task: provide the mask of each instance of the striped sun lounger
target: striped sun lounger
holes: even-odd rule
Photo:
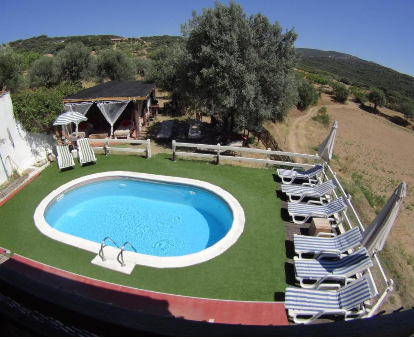
[[[288,213],[292,218],[294,223],[299,224],[303,224],[311,218],[315,217],[324,218],[330,218],[335,214],[347,209],[348,205],[343,197],[333,200],[327,204],[323,205],[307,204],[304,203],[288,202]],[[303,220],[298,220],[297,217],[303,218]]]
[[[315,166],[305,171],[296,171],[294,167],[292,170],[281,169],[277,169],[277,172],[279,176],[284,184],[290,184],[296,179],[300,179],[309,180],[309,182],[323,171],[323,167],[322,164],[316,164]]]
[[[89,140],[86,138],[82,138],[77,141],[79,156],[79,161],[81,165],[82,166],[87,163],[92,163],[90,162],[96,163],[97,160],[93,151],[89,144]]]
[[[286,194],[291,202],[300,202],[306,197],[318,198],[322,202],[323,197],[330,194],[337,186],[333,180],[328,181],[321,184],[311,186],[307,185],[282,184],[280,186],[282,192]]]
[[[288,311],[288,315],[296,323],[309,323],[325,315],[343,315],[345,320],[363,316],[367,314],[364,303],[375,297],[378,293],[374,283],[371,277],[367,275],[354,281],[348,285],[336,291],[326,290],[318,290],[290,287],[286,288],[285,302],[285,306]]]
[[[300,259],[294,258],[295,268],[295,275],[302,288],[313,288],[317,289],[322,288],[340,288],[342,284],[346,284],[353,281],[352,277],[357,274],[362,273],[368,268],[374,266],[366,248],[362,246],[362,248],[338,260],[326,260]]]
[[[362,238],[362,234],[359,227],[355,227],[342,234],[330,238],[301,235],[294,235],[294,245],[295,251],[299,256],[300,259],[305,254],[313,255],[314,258],[329,257],[342,257],[342,254],[349,250],[359,246]]]
[[[57,164],[60,170],[71,167],[75,169],[75,165],[73,157],[69,149],[69,145],[57,145]]]

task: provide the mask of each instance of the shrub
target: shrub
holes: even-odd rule
[[[414,103],[408,102],[404,103],[400,106],[400,112],[403,113],[406,118],[414,118]]]
[[[327,114],[325,113],[321,113],[323,114],[317,114],[316,116],[312,117],[312,121],[313,120],[322,124],[323,126],[328,127],[330,124],[330,116]]]
[[[17,54],[7,45],[3,46],[0,46],[0,92],[4,87],[8,90],[13,91],[17,91],[22,86],[23,82],[23,60],[21,56]]]
[[[345,103],[348,99],[350,92],[343,83],[333,82],[332,85],[334,93],[336,100],[342,103]]]
[[[324,105],[323,107],[321,107],[318,111],[319,114],[326,114],[327,113],[327,109]]]
[[[59,77],[58,72],[54,58],[44,56],[34,61],[29,70],[28,76],[30,85],[32,87],[49,87],[58,83],[59,81]]]
[[[310,105],[316,104],[316,103],[318,99],[318,94],[314,86],[304,79],[297,79],[298,81],[298,90],[299,100],[297,104],[298,108],[303,110],[307,109]]]

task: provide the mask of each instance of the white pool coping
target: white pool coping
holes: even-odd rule
[[[34,215],[34,223],[41,233],[57,241],[91,252],[97,254],[102,244],[64,233],[53,228],[46,222],[44,215],[50,205],[53,204],[58,197],[73,188],[88,182],[94,182],[100,179],[118,178],[152,181],[193,186],[208,191],[222,199],[228,206],[233,216],[233,223],[227,235],[215,244],[199,252],[187,255],[170,257],[162,257],[137,253],[125,250],[123,255],[126,262],[152,267],[161,268],[176,268],[185,267],[205,262],[214,258],[223,253],[236,243],[244,230],[245,220],[244,210],[239,203],[231,194],[219,187],[210,183],[193,179],[133,172],[121,171],[111,171],[85,176],[71,181],[65,184],[53,191],[43,199],[36,209]],[[108,242],[105,251],[105,256],[111,245]]]

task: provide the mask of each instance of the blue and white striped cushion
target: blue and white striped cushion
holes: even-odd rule
[[[350,277],[365,270],[373,265],[373,263],[366,249],[367,248],[362,248],[355,252],[338,260],[327,260],[295,259],[295,266],[297,277],[304,279],[317,279],[329,274],[339,275],[343,275],[347,277]]]
[[[367,277],[363,277],[336,291],[317,290],[289,287],[286,289],[285,304],[286,309],[309,311],[319,311],[335,309],[340,309],[349,310],[363,303],[373,297]]]
[[[294,235],[294,241],[295,251],[300,252],[317,252],[325,250],[337,250],[343,252],[358,246],[362,238],[361,230],[358,226],[348,231],[335,237],[331,238],[318,237],[302,235]]]
[[[292,202],[288,202],[288,211],[290,215],[297,215],[312,216],[316,217],[319,216],[324,217],[328,217],[343,210],[347,208],[348,206],[344,198],[342,197],[332,201],[325,205],[317,205],[301,203]]]
[[[279,176],[284,177],[288,177],[307,178],[311,178],[322,172],[323,168],[324,167],[320,164],[316,164],[315,166],[305,171],[300,171],[281,169],[277,169],[277,172]]]
[[[89,142],[87,138],[82,138],[77,141],[80,152],[79,156],[80,158],[80,163],[84,163],[95,162],[96,160],[94,153],[89,144]]]

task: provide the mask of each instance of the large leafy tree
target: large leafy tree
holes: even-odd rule
[[[97,63],[97,75],[100,81],[104,81],[107,77],[111,80],[131,80],[135,79],[136,71],[135,65],[133,60],[125,55],[125,53],[120,50],[114,50],[111,48],[103,50],[98,54]]]
[[[90,54],[90,50],[81,43],[77,42],[78,43],[70,43],[62,50],[57,53],[56,57],[56,61],[59,72],[62,79],[73,82],[82,80],[92,76],[91,72],[93,68],[93,58]]]
[[[282,33],[282,27],[277,23],[273,24],[269,23],[268,19],[260,14],[247,18],[241,7],[232,1],[228,7],[216,2],[214,8],[204,9],[202,15],[198,15],[194,12],[188,23],[182,26],[183,35],[187,37],[186,46],[186,64],[184,73],[188,98],[197,98],[198,103],[211,112],[219,112],[231,131],[243,127],[252,129],[260,128],[264,120],[273,119],[282,120],[288,107],[294,102],[296,94],[295,81],[292,72],[296,54],[293,45],[297,34],[292,30]]]
[[[0,48],[0,91],[4,88],[11,91],[15,91],[19,89],[22,85],[23,81],[23,61],[22,57],[13,51],[12,48],[7,45],[2,45]]]

